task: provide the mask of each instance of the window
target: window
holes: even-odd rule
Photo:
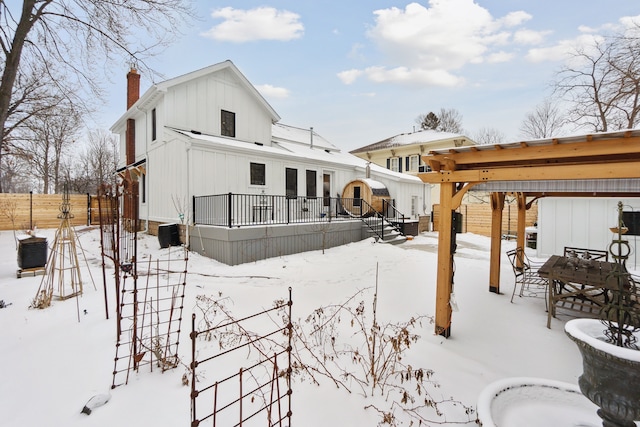
[[[317,197],[317,190],[316,171],[312,170],[307,170],[306,173],[306,196],[310,198],[314,198]]]
[[[354,196],[353,205],[354,207],[358,207],[361,206],[361,190],[360,186],[354,186]]]
[[[235,113],[223,110],[221,110],[221,135],[231,137],[235,137]]]
[[[330,206],[331,200],[330,198],[331,194],[331,175],[326,173],[324,174],[323,175],[323,206],[328,207]]]
[[[389,159],[389,169],[393,171],[398,172],[400,171],[400,162],[398,157],[394,157]]]
[[[155,141],[157,137],[157,129],[156,114],[156,110],[154,107],[151,112],[151,127],[152,127],[151,131],[152,137],[152,141]]]
[[[266,177],[265,170],[266,172],[265,164],[251,162],[250,165],[250,181],[251,185],[266,185]]]
[[[297,169],[290,168],[286,168],[286,172],[285,176],[286,182],[286,194],[287,198],[296,198],[298,193],[297,190]]]
[[[417,155],[411,155],[409,158],[409,171],[416,172],[418,171],[419,161],[419,156]]]

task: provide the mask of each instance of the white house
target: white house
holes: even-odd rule
[[[176,222],[183,218],[185,223],[192,223],[194,210],[193,197],[234,194],[262,196],[285,196],[289,199],[300,198],[299,203],[316,202],[338,196],[351,180],[368,177],[385,185],[396,208],[406,217],[417,218],[423,205],[430,206],[425,186],[419,178],[387,170],[350,154],[343,152],[311,129],[302,129],[279,124],[280,117],[230,60],[226,61],[153,85],[139,98],[139,74],[133,69],[128,75],[127,111],[110,129],[120,135],[121,143],[121,169],[139,172],[139,218],[152,234],[159,224]],[[254,220],[258,206],[251,206]],[[327,215],[331,216],[330,205],[326,205]]]

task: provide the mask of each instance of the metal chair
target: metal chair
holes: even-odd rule
[[[520,285],[519,297],[525,296],[525,290],[528,296],[538,296],[538,292],[543,292],[545,297],[545,305],[547,301],[546,294],[547,296],[548,280],[538,274],[538,270],[542,263],[536,263],[529,260],[523,248],[519,247],[513,250],[507,251],[507,256],[511,264],[514,273],[515,281],[511,299],[512,304],[516,292],[516,288]]]
[[[573,247],[564,247],[564,257],[575,257],[580,259],[593,260],[603,261],[608,262],[608,256],[609,254],[607,250],[590,249]]]

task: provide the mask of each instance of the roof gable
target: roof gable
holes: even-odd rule
[[[387,149],[404,146],[417,145],[426,145],[451,141],[452,146],[456,145],[454,141],[461,140],[473,144],[475,143],[469,138],[463,135],[449,132],[442,132],[429,129],[430,130],[422,130],[410,133],[403,133],[366,146],[350,151],[352,153],[357,153]]]

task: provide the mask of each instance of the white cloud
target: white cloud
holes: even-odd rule
[[[277,87],[267,84],[262,85],[255,85],[256,89],[266,98],[280,98],[278,99],[289,98],[290,92],[287,88]]]
[[[363,74],[374,82],[393,82],[414,83],[449,87],[464,84],[464,78],[456,75],[456,71],[469,64],[477,64],[485,62],[502,62],[510,60],[514,56],[497,46],[507,46],[514,41],[514,31],[518,31],[518,26],[532,18],[530,14],[522,11],[512,12],[499,19],[494,18],[488,11],[473,0],[429,0],[428,7],[415,2],[407,5],[404,9],[395,7],[374,11],[375,23],[368,33],[369,37],[384,55],[386,64],[366,69],[360,74],[353,70],[345,71],[341,78],[347,85]]]
[[[515,43],[529,45],[538,45],[542,43],[547,35],[551,34],[551,31],[535,31],[526,29],[522,29],[515,32],[513,36],[513,40]]]
[[[211,16],[215,19],[222,19],[223,21],[201,35],[216,40],[236,42],[245,42],[257,40],[271,40],[286,41],[302,37],[304,28],[299,15],[285,10],[279,10],[269,7],[262,7],[246,10],[225,7],[213,11]]]
[[[547,47],[530,49],[526,55],[526,59],[531,62],[537,63],[547,61],[564,61],[570,59],[571,53],[577,51],[575,49],[588,51],[594,46],[596,41],[601,40],[601,37],[593,34],[583,34],[573,39],[567,39],[559,41],[555,45]]]
[[[619,21],[624,28],[626,32],[629,36],[638,37],[638,33],[640,33],[640,15],[633,16],[621,17]]]
[[[337,74],[338,77],[343,83],[348,85],[351,84],[359,77],[363,74],[363,71],[355,69],[350,69],[352,70],[343,71]]]
[[[533,18],[531,15],[523,11],[518,11],[514,12],[511,12],[498,21],[503,24],[507,27],[514,27],[520,25],[529,20]]]
[[[416,83],[432,86],[437,86],[450,87],[459,86],[464,83],[464,79],[456,76],[442,69],[437,69],[431,70],[416,68],[411,69],[406,67],[398,67],[391,69],[387,69],[383,67],[368,67],[364,72],[371,81],[376,82],[389,82],[415,84]]]
[[[502,51],[488,55],[487,60],[488,63],[502,63],[510,61],[514,56],[514,54]]]
[[[637,16],[628,16],[620,18],[617,24],[606,23],[597,27],[591,27],[583,25],[578,26],[579,35],[574,38],[561,40],[550,46],[530,49],[526,55],[526,59],[531,62],[556,61],[566,61],[571,64],[582,59],[572,54],[578,51],[585,52],[588,56],[591,52],[595,53],[595,45],[603,40],[602,34],[614,31],[620,31],[635,32],[636,37],[640,32],[640,15]]]
[[[364,46],[360,43],[356,43],[354,44],[353,44],[351,49],[349,53],[348,52],[348,57],[352,59],[356,59],[360,60],[364,59],[364,55],[360,52],[363,48]]]

